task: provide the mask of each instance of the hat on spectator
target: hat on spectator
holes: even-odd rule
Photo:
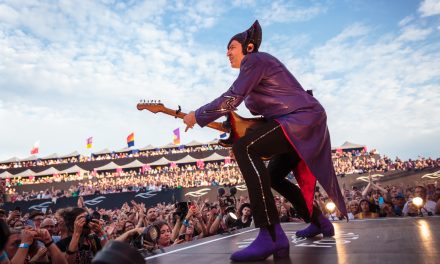
[[[92,261],[93,264],[117,264],[121,263],[128,264],[144,264],[145,260],[142,254],[128,244],[120,241],[113,240],[108,242],[104,248],[101,251],[100,250]]]
[[[399,199],[405,198],[403,194],[402,193],[398,193],[395,198],[401,198]]]
[[[33,219],[37,216],[44,216],[44,213],[40,211],[32,211],[29,215],[29,219]]]
[[[239,211],[240,215],[241,214],[243,209],[246,207],[249,207],[247,208],[251,209],[251,207],[250,203],[244,203],[240,206]]]

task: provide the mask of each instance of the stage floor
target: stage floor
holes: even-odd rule
[[[366,263],[397,263],[401,264],[408,263],[440,263],[440,217],[436,216],[431,217],[399,218],[390,218],[366,220],[358,220],[347,222],[334,222],[336,234],[334,238],[323,238],[319,236],[312,239],[297,238],[294,232],[308,225],[304,223],[287,223],[281,224],[291,241],[290,250],[290,258],[275,261],[272,257],[259,263],[353,263],[357,264]],[[231,262],[229,258],[231,253],[250,244],[258,234],[258,229],[248,228],[230,234],[213,236],[193,242],[166,248],[164,253],[146,257],[146,263],[188,263],[193,264],[200,263],[219,264]]]

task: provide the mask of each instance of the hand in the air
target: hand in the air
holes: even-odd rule
[[[196,120],[195,113],[196,112],[192,111],[191,112],[184,116],[183,121],[186,125],[188,127],[186,127],[185,131],[186,133],[189,128],[194,128],[192,127],[196,124]]]

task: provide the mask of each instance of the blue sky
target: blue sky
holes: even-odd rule
[[[0,161],[15,156],[25,159],[35,141],[40,141],[40,157],[53,153],[66,154],[75,150],[87,155],[91,152],[85,148],[86,137],[94,136],[93,152],[106,148],[117,150],[125,147],[127,135],[134,131],[136,148],[148,145],[162,146],[172,141],[172,129],[184,127],[180,120],[135,109],[140,99],[159,99],[172,109],[181,104],[183,112],[193,110],[215,98],[228,88],[239,72],[230,68],[225,53],[227,44],[231,36],[248,28],[258,18],[263,29],[263,42],[260,49],[276,56],[288,67],[306,89],[313,89],[315,96],[326,108],[333,147],[347,141],[363,144],[391,157],[415,158],[420,156],[440,157],[440,0],[338,1],[256,1],[248,0],[224,1],[34,1],[0,0]],[[182,135],[183,144],[195,140],[206,143],[220,134],[210,129],[198,127]],[[244,116],[251,116],[242,105],[238,111]]]

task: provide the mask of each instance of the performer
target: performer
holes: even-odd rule
[[[263,260],[273,254],[276,258],[287,257],[289,253],[289,241],[280,225],[271,187],[291,202],[305,221],[312,223],[305,229],[297,232],[298,236],[311,237],[322,233],[325,236],[334,236],[334,229],[331,223],[313,203],[316,181],[318,181],[343,215],[347,215],[344,200],[337,181],[332,162],[330,138],[326,122],[327,117],[324,108],[311,94],[307,93],[295,78],[278,59],[267,53],[258,51],[262,38],[262,32],[257,20],[249,29],[232,37],[227,46],[227,54],[232,68],[240,68],[239,76],[228,90],[215,100],[186,115],[184,119],[187,129],[193,127],[196,123],[202,127],[235,109],[243,101],[252,114],[263,116],[268,122],[234,142],[232,149],[247,186],[255,224],[260,230],[258,236],[250,246],[231,255],[233,261],[252,261]],[[293,171],[300,188],[286,179],[289,171]],[[272,157],[267,168],[261,158]]]

